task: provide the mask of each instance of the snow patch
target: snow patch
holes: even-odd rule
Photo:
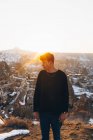
[[[81,95],[86,94],[86,95],[89,99],[92,94],[93,96],[93,93],[87,91],[86,89],[78,87],[78,86],[73,85],[73,87],[72,85],[75,95]]]
[[[18,130],[13,130],[9,132],[0,134],[0,140],[3,140],[10,137],[18,135],[24,134],[24,135],[29,133],[31,131],[27,130],[23,130],[22,129]]]
[[[89,124],[93,124],[93,118],[90,118],[89,123]]]

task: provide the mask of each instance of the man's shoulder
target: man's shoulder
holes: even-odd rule
[[[66,73],[64,71],[60,70],[57,71],[62,75],[65,75],[66,77]]]
[[[62,79],[67,79],[67,75],[64,71],[60,70],[59,69],[59,74]]]
[[[41,70],[39,73],[39,75],[45,74],[45,70]]]

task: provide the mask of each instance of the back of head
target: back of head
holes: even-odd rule
[[[54,64],[54,55],[52,53],[48,52],[46,53],[44,53],[44,54],[40,56],[40,60],[43,61],[52,61]]]

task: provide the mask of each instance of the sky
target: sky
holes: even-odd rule
[[[28,50],[40,52],[50,51],[59,52],[70,52],[93,53],[93,0],[0,0],[0,50],[4,50],[11,49],[18,47],[24,50]]]

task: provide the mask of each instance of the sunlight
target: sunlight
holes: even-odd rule
[[[35,47],[26,47],[22,46],[21,48],[20,46],[20,49],[28,51],[37,52],[38,54],[42,54],[46,52],[54,52],[52,51],[56,52],[58,50],[55,50],[55,48],[49,46],[48,48],[48,46],[46,47],[41,46]],[[59,50],[60,52],[60,49]]]

